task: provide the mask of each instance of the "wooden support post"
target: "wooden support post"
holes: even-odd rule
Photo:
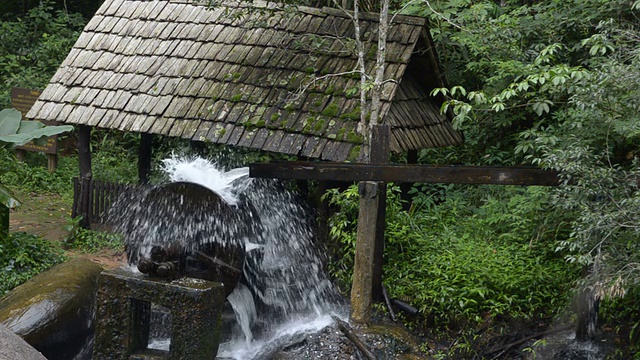
[[[91,188],[90,186],[92,178],[91,161],[90,140],[91,132],[91,127],[86,125],[80,125],[78,128],[78,149],[79,157],[80,179],[80,196],[81,202],[79,214],[82,218],[79,225],[89,230],[91,221],[90,217],[91,213]]]
[[[374,253],[372,295],[374,301],[384,301],[382,288],[383,260],[385,242],[386,216],[386,183],[382,182],[378,182],[378,191],[377,204],[378,210],[376,220],[375,247]],[[372,128],[372,142],[375,146],[371,150],[371,162],[377,164],[385,164],[389,162],[390,152],[390,126],[386,125],[380,125]]]
[[[359,183],[359,196],[360,194],[358,224],[351,296],[351,321],[358,324],[366,324],[370,321],[372,304],[374,297],[374,286],[377,291],[378,298],[382,298],[382,257],[384,245],[384,226],[386,191],[385,183],[379,182],[364,181]],[[382,162],[387,161],[389,148],[389,126],[377,126],[372,128],[371,149],[370,158],[372,162]]]
[[[143,185],[149,183],[149,177],[151,168],[152,146],[152,142],[153,138],[152,134],[146,133],[141,133],[140,143],[138,151],[138,170],[139,184]]]
[[[374,261],[379,204],[378,194],[379,190],[377,182],[359,182],[359,211],[354,264],[351,294],[351,312],[350,317],[352,322],[358,324],[368,324],[371,316]]]
[[[51,173],[56,171],[58,164],[58,155],[56,154],[47,154],[48,166],[48,171],[51,172]]]

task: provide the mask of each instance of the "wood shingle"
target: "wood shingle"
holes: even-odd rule
[[[252,7],[223,5],[213,8],[191,0],[106,0],[87,25],[67,57],[27,116],[32,119],[52,121],[166,135],[336,161],[353,160],[363,139],[355,132],[359,116],[357,60],[354,51],[354,33],[352,21],[340,10],[329,8],[310,8],[280,9],[271,5],[259,4]],[[391,150],[398,152],[460,143],[463,137],[451,127],[450,120],[439,112],[440,104],[428,94],[432,88],[442,85],[425,19],[397,15],[388,35],[386,79],[391,80],[383,88],[382,122],[391,125]],[[361,24],[367,56],[367,72],[373,69],[377,37],[377,15],[363,13]]]

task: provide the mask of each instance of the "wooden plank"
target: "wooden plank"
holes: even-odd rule
[[[279,149],[281,140],[282,140],[285,134],[283,131],[278,130],[268,138],[262,149],[262,150],[275,152]]]
[[[310,137],[307,137],[303,146],[301,153],[302,156],[309,157],[312,153],[320,139],[319,137],[312,136],[308,136]]]
[[[236,145],[241,138],[245,131],[245,128],[241,126],[236,126],[231,133],[230,137],[224,142],[228,145]]]
[[[250,164],[250,177],[308,180],[363,181],[380,181],[400,183],[445,183],[470,184],[521,185],[559,186],[558,172],[536,168],[508,167],[455,166],[418,165],[396,165],[324,162],[320,163],[304,162]]]
[[[265,128],[260,128],[255,135],[250,147],[258,149],[262,149],[269,135],[270,130],[269,130]]]
[[[238,146],[249,147],[250,147],[254,139],[255,134],[256,136],[257,129],[246,129],[237,143]]]
[[[341,142],[336,150],[335,157],[337,162],[338,161],[345,161],[349,156],[353,147],[354,147],[354,144],[345,142]]]

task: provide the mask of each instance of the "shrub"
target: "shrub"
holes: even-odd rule
[[[11,233],[6,240],[0,241],[0,294],[3,294],[24,282],[35,275],[65,260],[65,258],[61,250],[49,241],[36,236],[25,233]]]
[[[65,240],[65,246],[69,249],[74,249],[82,252],[89,253],[97,252],[105,249],[124,250],[124,245],[120,234],[91,230],[82,228],[79,224],[81,218],[79,217],[74,219],[70,219],[66,228],[69,234]]]
[[[416,306],[428,319],[444,326],[456,323],[477,323],[484,319],[505,316],[528,319],[553,314],[566,305],[566,296],[578,274],[577,268],[563,260],[562,255],[555,252],[556,237],[563,236],[564,226],[557,214],[550,214],[548,204],[549,190],[538,187],[521,188],[513,187],[466,187],[463,191],[453,186],[429,186],[417,191],[412,210],[402,211],[398,188],[391,186],[388,192],[384,280],[392,297],[404,299]],[[342,193],[333,190],[327,195],[332,203],[341,209],[330,220],[330,234],[340,253],[330,270],[343,291],[348,290],[353,264],[358,204],[357,188],[355,186]]]

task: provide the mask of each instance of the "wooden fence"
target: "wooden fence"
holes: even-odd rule
[[[128,192],[136,189],[139,186],[127,184],[116,183],[94,179],[83,181],[75,176],[73,180],[74,194],[72,217],[74,218],[81,215],[86,212],[88,219],[84,219],[86,224],[104,224],[109,210],[114,203],[119,197]],[[86,195],[85,191],[89,192]]]

